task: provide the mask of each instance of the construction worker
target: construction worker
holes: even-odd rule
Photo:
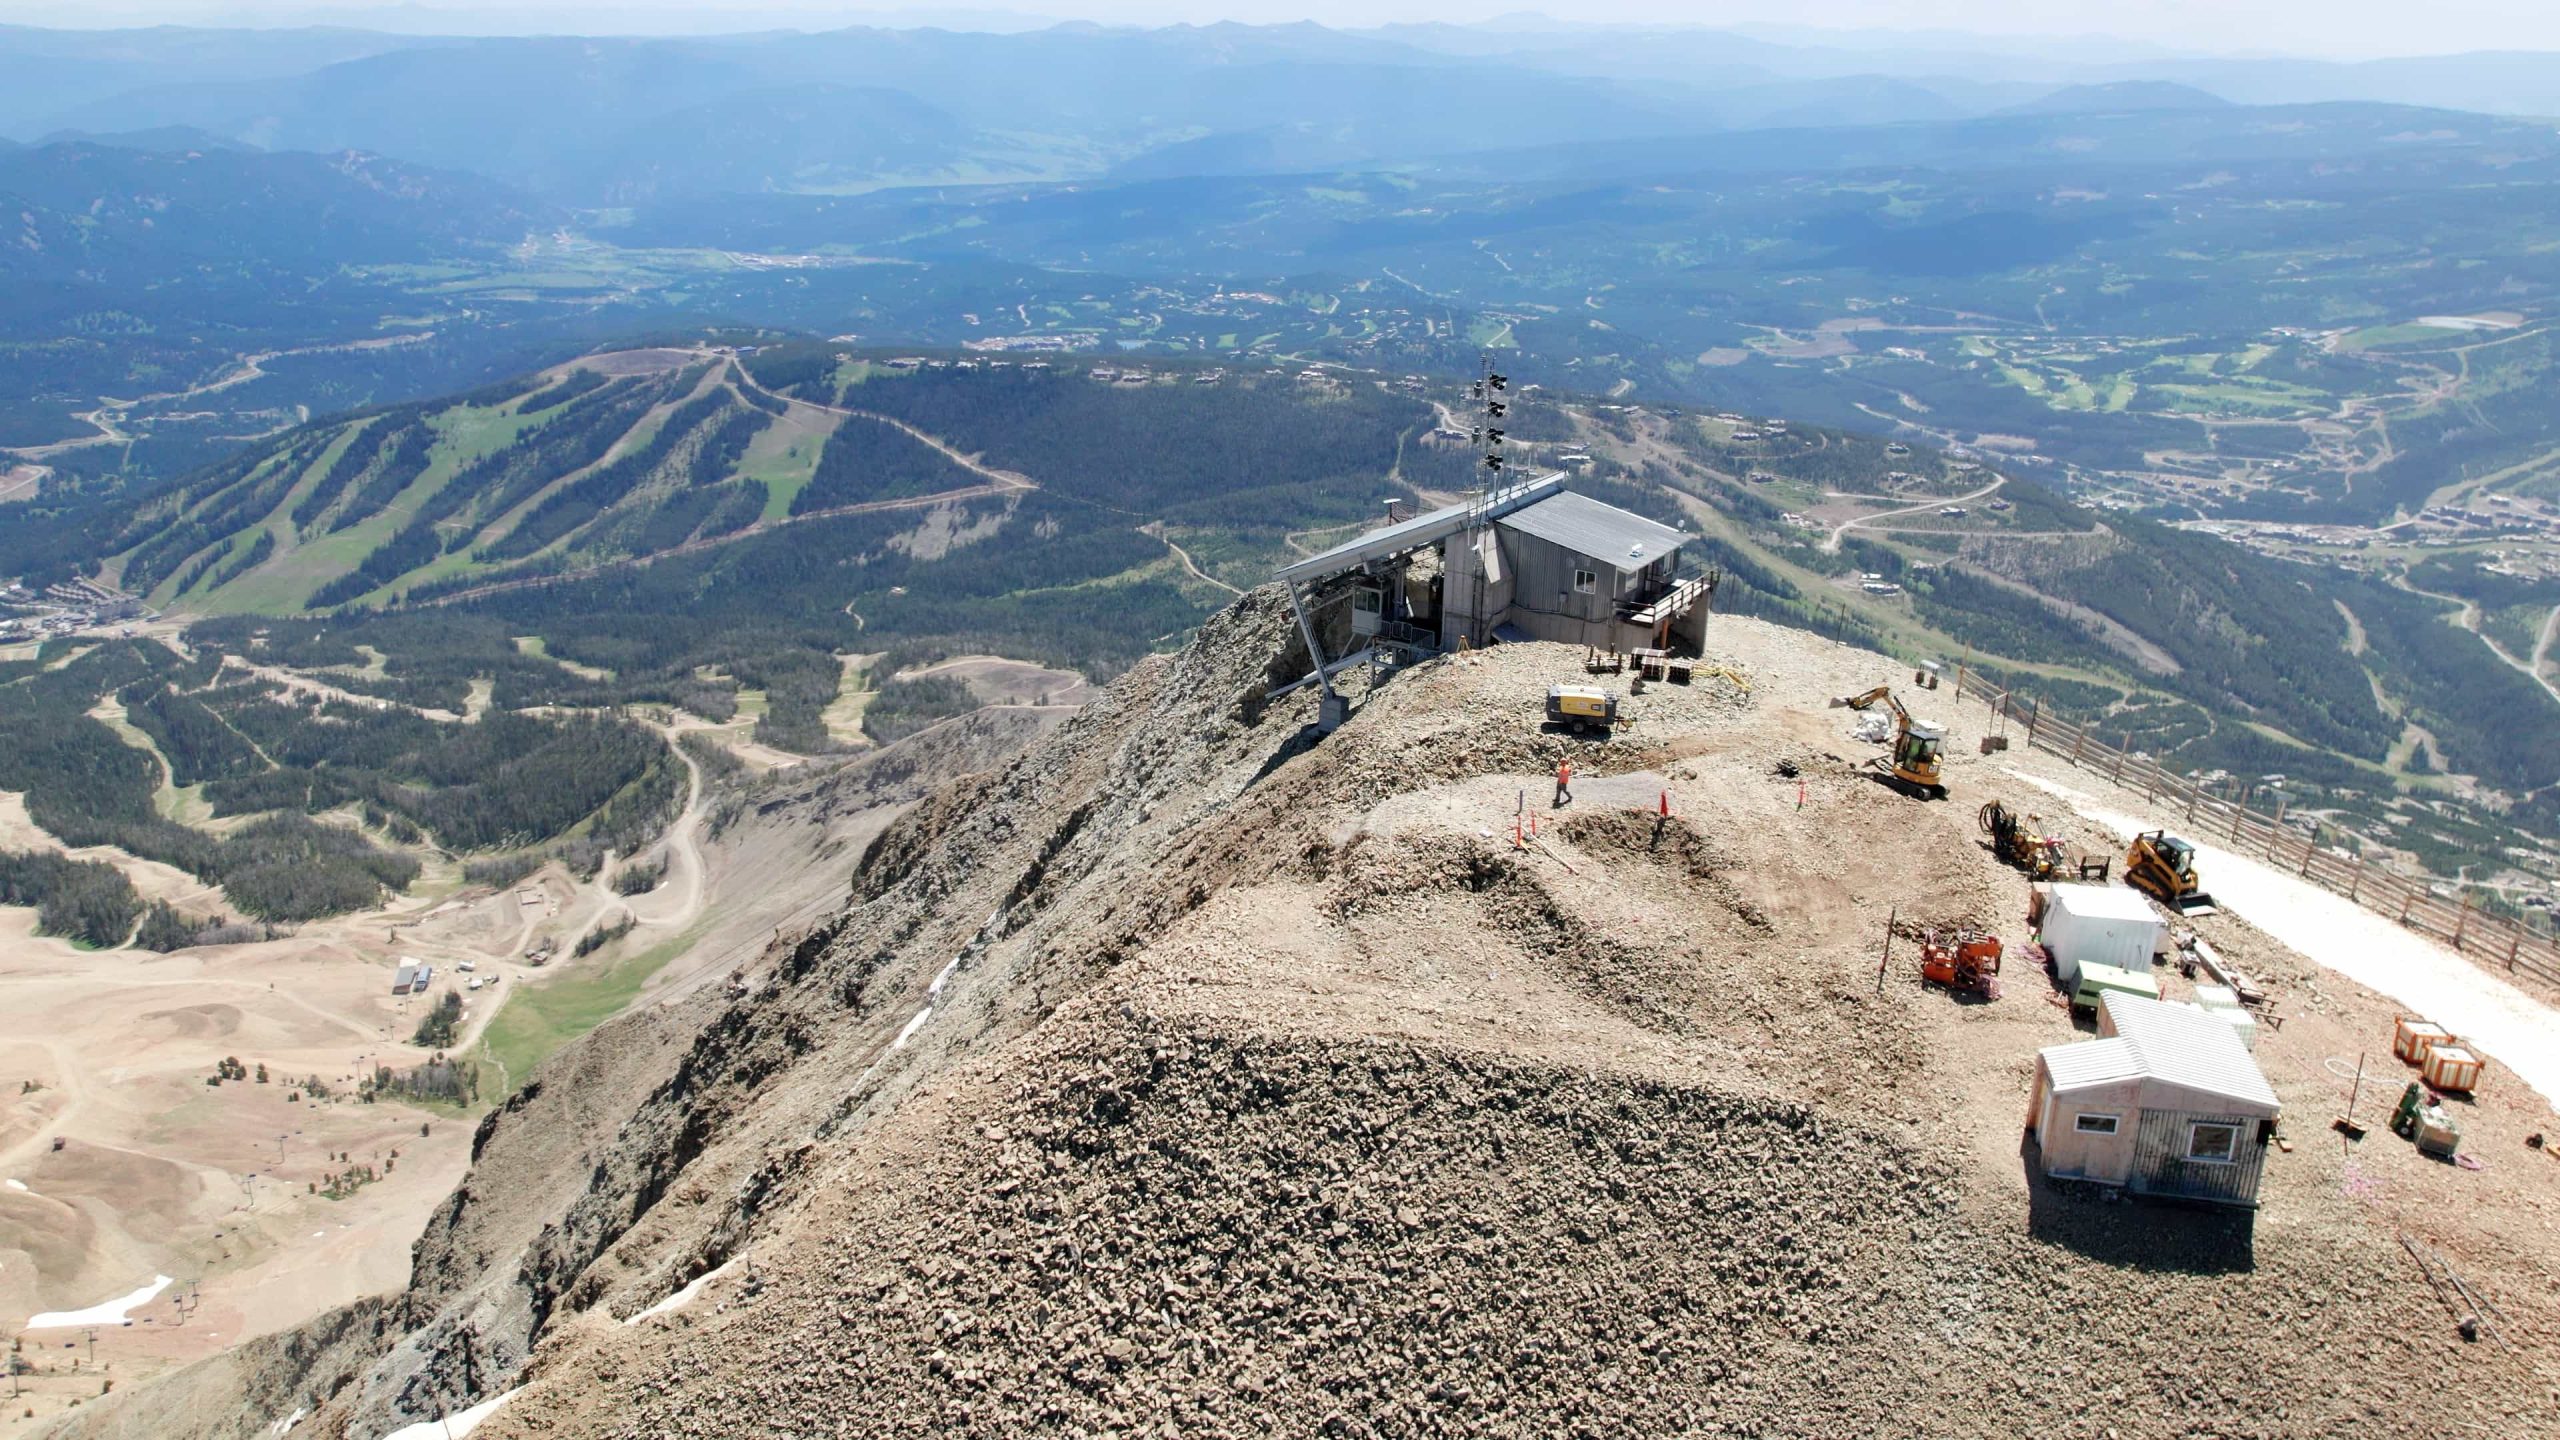
[[[1570,784],[1572,769],[1569,758],[1561,761],[1557,770],[1555,796],[1552,806],[1558,808],[1571,802]]]

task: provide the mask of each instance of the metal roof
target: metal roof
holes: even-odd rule
[[[2141,1074],[2270,1111],[2280,1109],[2280,1102],[2253,1057],[2229,1023],[2191,1005],[2111,992],[2100,996],[2101,1028],[2114,1031],[2111,1039],[2044,1051],[2050,1069],[2057,1054],[2120,1042],[2131,1051]],[[2061,1087],[2060,1072],[2055,1070],[2057,1087]]]
[[[1295,583],[1321,579],[1432,544],[1465,528],[1476,505],[1468,500],[1368,532],[1351,541],[1282,568],[1276,573],[1284,582]],[[1483,506],[1486,515],[1498,517],[1557,495],[1565,477],[1559,472],[1534,479],[1488,497]]]
[[[2100,884],[2054,883],[2047,888],[2048,904],[2060,907],[2075,917],[2091,919],[2132,920],[2160,923],[2158,914],[2142,893],[2131,888]]]
[[[1500,526],[1544,540],[1589,558],[1606,562],[1621,572],[1641,571],[1690,538],[1683,532],[1596,500],[1570,492],[1562,492],[1501,517]]]
[[[2039,1052],[2057,1092],[2139,1078],[2145,1073],[2140,1057],[2129,1041],[2111,1038],[2050,1047]]]

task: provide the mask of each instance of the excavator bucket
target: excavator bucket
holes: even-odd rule
[[[2212,894],[2200,891],[2194,891],[2166,902],[2182,916],[2200,915],[2218,913],[2219,908]]]

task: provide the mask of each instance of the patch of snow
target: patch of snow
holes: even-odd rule
[[[912,1037],[930,1019],[934,1008],[928,1004],[919,1011],[902,1029],[893,1042],[891,1049],[902,1049]]]
[[[674,1292],[628,1318],[623,1323],[627,1325],[681,1308],[699,1294],[703,1288],[733,1267],[738,1261],[734,1256],[731,1260],[699,1276]]]
[[[961,957],[956,956],[937,973],[929,986],[929,995],[938,996],[945,984],[961,962]]]
[[[39,1313],[26,1322],[26,1329],[38,1329],[123,1324],[130,1311],[146,1305],[173,1283],[172,1277],[157,1274],[152,1282],[128,1294],[82,1310]]]
[[[286,1417],[270,1425],[267,1432],[270,1436],[281,1437],[289,1433],[308,1413],[306,1408],[298,1408]]]
[[[430,1420],[402,1427],[383,1436],[383,1440],[461,1440],[480,1424],[521,1394],[522,1386],[501,1393],[467,1409],[450,1414],[440,1420]]]
[[[22,1181],[15,1178],[8,1178],[5,1183],[10,1189],[21,1192],[29,1192],[29,1187]]]
[[[2503,1062],[2548,1102],[2560,1102],[2560,1013],[2448,948],[2350,900],[2236,852],[2197,842],[2199,870],[2218,905],[2246,915],[2253,924],[2326,968],[2399,1001]],[[2109,809],[2087,794],[2013,770],[2009,773],[2072,804],[2079,813],[2127,838],[2152,827]]]

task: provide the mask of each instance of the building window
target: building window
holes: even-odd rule
[[[1585,594],[1595,593],[1597,588],[1597,576],[1595,572],[1585,569],[1576,569],[1574,573],[1574,587],[1577,592]]]
[[[2191,1126],[2186,1159],[2193,1161],[2216,1163],[2230,1163],[2235,1160],[2240,1130],[2238,1126],[2224,1123],[2196,1123]]]
[[[2113,1135],[2118,1133],[2119,1117],[2111,1114],[2084,1114],[2076,1116],[2075,1129],[2082,1134]]]

